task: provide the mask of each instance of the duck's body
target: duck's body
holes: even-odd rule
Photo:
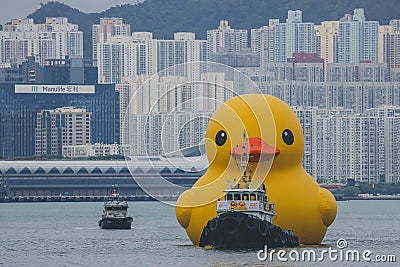
[[[271,171],[265,180],[265,184],[268,189],[268,196],[272,202],[276,203],[276,215],[274,218],[274,223],[284,229],[291,229],[299,238],[301,244],[320,244],[324,237],[328,226],[334,221],[336,214],[336,202],[333,196],[328,190],[321,188],[309,174],[301,166],[281,171]]]
[[[184,227],[193,244],[198,245],[203,230],[209,220],[216,216],[216,202],[218,198],[222,197],[228,181],[232,182],[234,177],[240,177],[240,169],[230,155],[236,145],[241,143],[241,134],[245,129],[250,139],[259,140],[261,146],[257,155],[257,161],[250,166],[255,181],[262,182],[266,185],[270,201],[276,204],[276,215],[273,223],[284,229],[293,230],[302,244],[320,244],[328,227],[336,217],[336,203],[332,194],[328,191],[319,187],[315,180],[304,170],[301,163],[304,144],[301,126],[295,114],[288,105],[276,98],[268,95],[245,95],[232,98],[219,107],[211,118],[206,134],[206,152],[210,164],[206,173],[194,184],[193,188],[184,192],[179,198],[177,202],[176,214],[178,222]],[[276,152],[272,157],[270,151],[271,146],[276,148]]]

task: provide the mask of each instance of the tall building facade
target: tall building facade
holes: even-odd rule
[[[315,174],[318,167],[314,159],[314,155],[318,152],[316,152],[316,147],[313,143],[318,136],[319,132],[315,126],[317,122],[317,107],[308,107],[308,108],[293,106],[292,108],[298,118],[303,129],[304,139],[304,150],[302,163],[304,168],[311,174]]]
[[[350,178],[360,182],[376,183],[383,182],[400,182],[400,175],[398,163],[400,159],[398,143],[396,143],[400,135],[397,130],[400,125],[399,108],[391,106],[382,106],[378,108],[370,109],[363,113],[354,113],[351,109],[336,108],[323,110],[312,107],[297,107],[293,108],[302,125],[305,142],[305,152],[303,158],[303,166],[311,175],[320,181],[328,182],[345,180]]]
[[[379,25],[378,31],[378,62],[381,63],[386,63],[387,61],[387,36],[389,33],[393,33],[393,26],[389,25]]]
[[[31,156],[35,154],[35,132],[37,120],[37,114],[43,110],[50,110],[65,106],[72,106],[83,109],[92,114],[93,118],[92,122],[91,139],[93,143],[103,143],[108,144],[119,143],[119,139],[120,135],[119,130],[120,119],[119,112],[119,92],[115,90],[115,85],[109,85],[100,84],[90,85],[57,85],[35,84],[9,84],[0,84],[0,155],[5,158],[22,157]]]
[[[378,63],[378,53],[379,21],[365,21],[364,9],[354,9],[354,15],[351,17],[347,16],[339,22],[339,28],[338,60],[339,63],[354,63],[358,65],[361,61],[366,61],[374,63]]]
[[[324,68],[325,72],[324,74],[326,80],[327,74],[327,64],[333,63],[337,63],[338,59],[338,49],[339,27],[339,21],[324,21],[319,25],[314,25],[315,33],[315,51],[320,57],[324,59]]]
[[[293,80],[299,81],[312,82],[324,82],[324,59],[320,58],[317,53],[294,53],[292,58],[288,58],[287,61],[293,65]]]
[[[392,19],[389,23],[389,24],[393,29],[394,32],[400,32],[400,19]]]
[[[154,41],[152,33],[148,32],[133,32],[132,35],[132,42],[130,46],[128,46],[128,55],[129,59],[127,62],[127,76],[136,75],[147,75],[156,73],[158,69],[157,66],[157,54],[158,52],[157,47],[157,43]]]
[[[131,37],[123,36],[116,36],[112,37],[106,42],[98,45],[98,63],[99,83],[116,84],[121,83],[130,76],[141,75],[151,75],[167,69],[175,72],[170,75],[195,77],[200,72],[199,65],[194,64],[182,65],[179,67],[170,68],[170,67],[190,62],[198,62],[207,60],[207,48],[205,40],[195,40],[195,33],[185,32],[174,33],[174,40],[162,40],[152,39],[152,34],[144,32],[134,32]]]
[[[126,74],[126,65],[128,57],[127,52],[131,39],[130,37],[122,36],[113,36],[105,42],[101,43],[97,45],[97,55],[98,77],[99,83],[112,84],[122,83],[123,78]]]
[[[261,68],[264,68],[267,63],[275,62],[275,26],[279,23],[279,19],[269,19],[269,26],[263,26],[258,29],[251,29],[251,46],[252,52],[256,53],[259,57],[260,65]]]
[[[119,35],[124,36],[130,36],[131,32],[131,28],[130,24],[124,24],[122,18],[100,18],[100,23],[92,25],[92,50],[93,66],[97,66],[98,56],[98,45],[106,42],[113,36]]]
[[[288,57],[290,58],[294,55],[292,54],[298,52],[307,53],[315,53],[314,34],[314,23],[302,23],[302,12],[299,10],[294,11],[289,9],[288,14],[288,18],[285,23],[280,23],[276,25],[275,36],[275,62],[286,62]]]
[[[218,29],[208,30],[207,33],[207,41],[208,49],[209,53],[228,52],[239,52],[243,49],[248,47],[248,37],[247,30],[240,30],[232,29],[229,25],[228,21],[224,20],[221,20]]]
[[[51,110],[43,110],[37,113],[37,122],[35,132],[35,155],[62,155],[62,150],[63,146],[80,145],[85,145],[91,143],[91,112],[88,112],[84,109],[79,109],[72,107],[64,107]]]
[[[173,71],[173,73],[168,71],[169,75],[179,76],[192,78],[199,77],[200,71],[200,65],[194,62],[207,61],[207,44],[205,40],[195,40],[195,34],[190,32],[179,32],[174,34],[174,40],[157,40],[157,52],[156,56],[157,68],[157,72],[159,72],[168,69]],[[190,63],[192,64],[183,65],[181,65],[186,63]],[[173,69],[169,67],[175,66]]]
[[[250,79],[256,83],[258,87],[263,93],[272,95],[279,98],[292,106],[314,106],[323,109],[329,109],[339,107],[352,110],[356,113],[362,113],[368,109],[375,108],[384,105],[400,106],[400,82],[373,82],[369,81],[349,82],[338,81],[334,82],[321,82],[295,81],[291,75],[293,72],[293,65],[289,63],[275,63],[263,71],[244,68],[239,70],[249,76]],[[334,76],[338,79],[346,79],[351,78],[352,72],[357,68],[353,65],[346,68],[342,72],[333,67]],[[380,69],[375,69],[375,75],[379,76]],[[371,78],[370,73],[364,78]]]
[[[34,56],[41,65],[45,64],[47,59],[63,59],[67,57],[72,58],[83,58],[83,32],[78,30],[78,25],[69,23],[67,18],[59,17],[55,18],[46,18],[45,24],[34,24],[34,20],[29,18],[23,19],[13,19],[10,24],[3,25],[3,29],[0,33],[0,64],[19,64],[26,60],[27,56]]]
[[[387,33],[385,38],[386,42],[386,62],[389,68],[392,69],[396,68],[400,68],[400,30],[399,32]]]

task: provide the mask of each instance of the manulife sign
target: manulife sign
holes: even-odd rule
[[[95,92],[95,86],[93,85],[32,85],[25,84],[21,85],[15,85],[15,93],[25,93],[46,94],[94,94]]]

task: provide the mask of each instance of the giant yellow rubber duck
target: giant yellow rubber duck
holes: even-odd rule
[[[223,191],[241,175],[240,168],[232,153],[242,141],[242,134],[245,130],[249,138],[251,165],[249,169],[253,174],[253,180],[266,185],[269,201],[275,204],[277,214],[273,220],[274,224],[284,229],[293,230],[302,244],[321,244],[328,227],[334,221],[337,211],[336,201],[329,191],[320,187],[316,182],[302,167],[302,159],[304,144],[304,139],[300,122],[289,106],[282,101],[270,95],[258,95],[254,94],[237,96],[228,100],[215,111],[210,120],[206,133],[206,150],[209,166],[207,172],[193,185],[192,189],[183,192],[177,201],[176,212],[177,220],[186,231],[194,245],[198,245],[203,230],[209,220],[216,216],[216,201],[224,195]]]

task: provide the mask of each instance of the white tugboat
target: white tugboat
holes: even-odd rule
[[[101,219],[98,223],[101,229],[131,229],[131,225],[133,221],[132,217],[128,216],[128,203],[124,199],[121,203],[119,200],[120,197],[116,185],[113,185],[109,199],[104,203],[104,207],[103,214]]]
[[[201,236],[199,245],[203,247],[208,246],[223,248],[260,248],[266,245],[271,248],[274,247],[294,247],[299,245],[298,237],[290,230],[285,230],[273,224],[272,218],[276,215],[275,210],[275,204],[269,203],[266,193],[266,189],[263,183],[256,189],[252,188],[252,181],[251,172],[248,167],[250,163],[247,157],[247,141],[246,134],[244,131],[243,136],[243,143],[240,151],[240,165],[242,176],[240,180],[228,189],[224,190],[225,196],[217,201],[216,206],[217,216],[210,220],[204,228]]]

